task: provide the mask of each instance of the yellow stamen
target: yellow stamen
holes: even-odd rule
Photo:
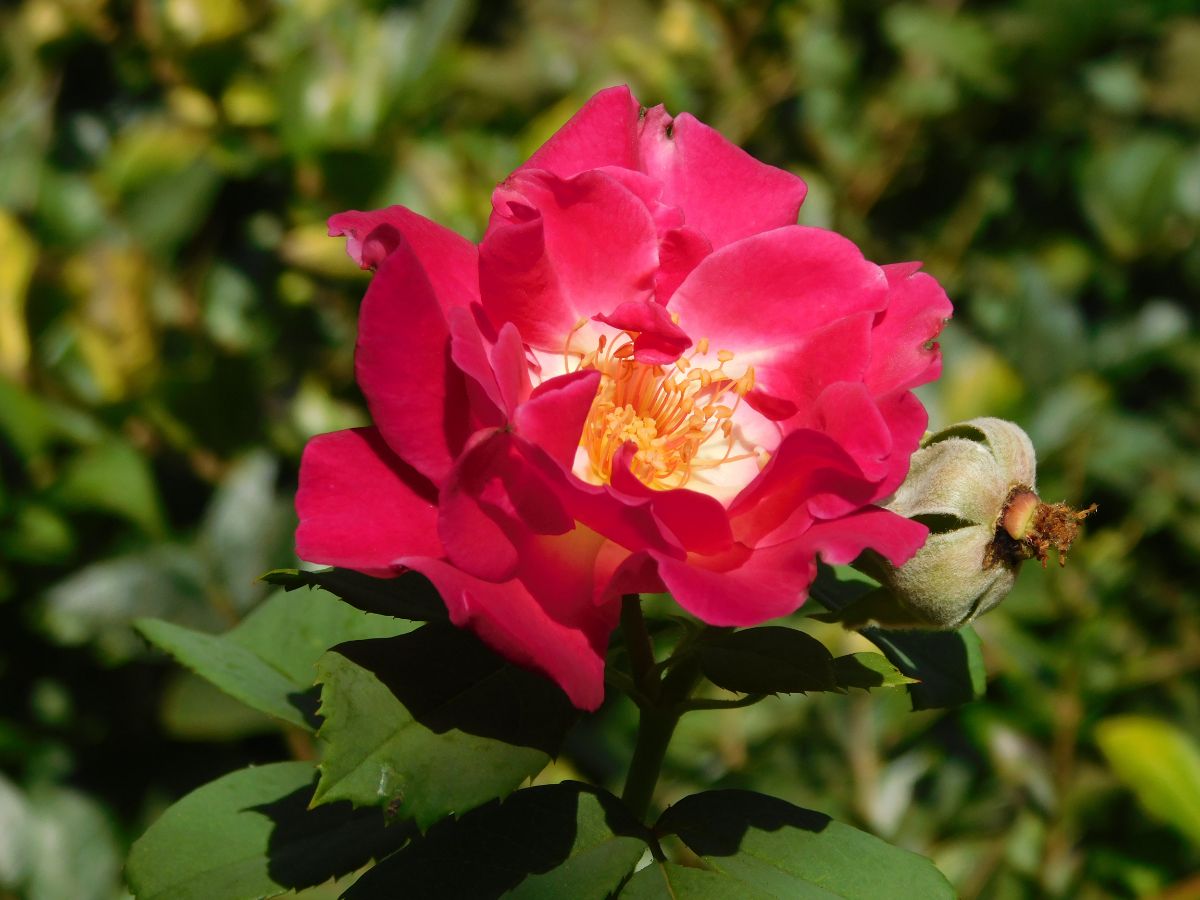
[[[611,343],[601,336],[596,352],[581,355],[578,368],[598,369],[603,376],[581,437],[581,446],[586,450],[592,474],[600,482],[610,481],[614,456],[627,441],[636,447],[632,463],[633,474],[653,489],[683,488],[695,472],[754,457],[753,453],[734,454],[735,443],[733,416],[741,400],[754,385],[752,368],[735,379],[723,367],[734,359],[734,353],[724,350],[717,352],[718,367],[710,368],[697,365],[694,359],[708,354],[709,340],[697,340],[695,352],[667,366],[648,365],[634,360],[633,333],[624,333]]]

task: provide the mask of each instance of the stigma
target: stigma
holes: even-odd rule
[[[698,341],[694,350],[668,366],[650,365],[634,360],[634,334],[622,332],[613,340],[602,334],[594,351],[574,355],[574,370],[598,370],[602,377],[580,438],[581,462],[586,461],[585,477],[596,484],[610,482],[614,458],[625,443],[633,443],[632,473],[646,485],[659,491],[684,487],[696,476],[745,459],[755,459],[764,466],[767,454],[759,448],[746,447],[740,439],[733,419],[745,395],[755,387],[753,366],[734,376],[727,369],[736,356],[728,350],[719,350],[712,365],[707,338]]]

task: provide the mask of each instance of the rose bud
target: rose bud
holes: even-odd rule
[[[1057,549],[1061,566],[1078,532],[1078,522],[1095,510],[1095,504],[1079,512],[1066,505],[1044,503],[1036,492],[1036,455],[1029,438],[1016,424],[995,418],[977,418],[928,436],[914,455],[908,475],[891,500],[884,504],[888,509],[927,525],[931,531],[925,545],[906,563],[896,568],[878,557],[871,558],[870,567],[886,588],[873,594],[844,618],[852,628],[872,620],[890,627],[958,629],[997,605],[1011,590],[1022,562],[1035,557],[1045,566],[1050,548]]]

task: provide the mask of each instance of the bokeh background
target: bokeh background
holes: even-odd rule
[[[701,784],[752,786],[822,810],[934,858],[966,897],[1200,897],[1200,852],[1200,514],[1200,343],[1196,330],[1200,256],[1200,10],[1189,0],[915,0],[893,3],[577,0],[374,2],[363,0],[23,0],[0,10],[0,898],[90,899],[124,896],[120,867],[128,845],[168,803],[207,780],[248,763],[312,754],[312,747],[153,653],[129,626],[140,615],[221,631],[266,595],[256,575],[295,562],[290,546],[297,461],[308,436],[365,421],[351,370],[357,304],[366,282],[322,224],[332,212],[401,202],[476,239],[486,219],[490,189],[597,88],[627,81],[643,102],[694,113],[763,159],[801,174],[811,186],[801,221],[847,233],[877,262],[919,259],[946,286],[958,309],[944,336],[945,377],[924,395],[937,426],[985,413],[1022,422],[1040,450],[1042,495],[1100,507],[1065,570],[1027,568],[1007,603],[980,623],[991,682],[985,700],[957,710],[911,713],[903,693],[777,699],[749,709],[690,715],[673,747],[664,786],[675,797]],[[553,773],[614,780],[629,752],[631,712],[616,704],[584,729]],[[854,641],[835,627],[816,626],[831,645]]]

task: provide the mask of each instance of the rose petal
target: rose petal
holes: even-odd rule
[[[492,430],[478,433],[452,469],[439,494],[438,532],[450,560],[463,571],[490,581],[504,581],[514,577],[521,558],[519,546],[536,534],[564,534],[575,527],[575,521],[536,465],[531,465],[521,445],[511,432]]]
[[[807,589],[817,574],[816,557],[836,566],[851,562],[870,547],[898,566],[915,554],[928,535],[927,527],[880,508],[869,508],[832,521],[814,524],[797,539],[740,555],[732,551],[723,557],[691,557],[686,561],[656,557],[658,573],[665,587],[680,605],[709,624],[724,627],[749,627],[792,612],[807,598]]]
[[[533,170],[516,174],[497,193],[497,211],[480,248],[480,276],[484,310],[494,322],[513,322],[529,345],[540,350],[562,351],[569,335],[580,321],[587,321],[597,310],[612,309],[627,301],[647,299],[652,295],[658,260],[656,228],[643,202],[615,180],[597,172],[586,172],[568,180]]]
[[[446,549],[445,555],[456,565],[473,576],[496,582],[509,580],[514,576],[519,562],[517,549],[512,536],[512,517],[484,509],[484,497],[497,466],[503,466],[506,460],[496,458],[503,455],[506,448],[502,442],[493,439],[495,432],[480,434],[480,439],[458,459],[446,478],[438,497],[437,531]]]
[[[785,432],[799,428],[820,427],[818,399],[830,385],[843,382],[859,382],[866,370],[871,348],[871,329],[875,316],[874,312],[861,312],[833,321],[800,337],[792,344],[776,351],[768,365],[755,364],[756,383],[761,386],[746,397],[750,405],[769,417],[779,419]],[[736,359],[740,362],[746,355],[741,353]]]
[[[893,451],[893,440],[891,430],[866,386],[859,382],[838,382],[827,387],[816,400],[814,409],[822,431],[834,439],[853,459],[866,478],[873,482],[881,481],[889,473],[889,459]]]
[[[805,341],[813,333],[849,316],[880,311],[887,300],[887,282],[882,270],[865,260],[856,246],[843,237],[821,229],[793,226],[750,237],[717,251],[703,259],[674,294],[669,308],[679,316],[679,326],[695,339],[708,338],[712,347],[733,351],[737,367],[754,366],[756,390],[797,408],[793,397],[803,397],[804,384],[814,371],[802,354],[819,345],[823,358],[841,357],[840,366],[862,367],[866,349],[859,355],[849,348],[843,351],[825,342],[811,346]]]
[[[797,567],[793,544],[785,544],[741,554],[728,554],[726,558],[693,556],[686,561],[658,559],[658,572],[667,590],[683,608],[707,623],[722,627],[741,627],[752,626],[793,612],[805,599],[805,591],[815,575],[802,565]]]
[[[541,169],[566,178],[585,171],[606,166],[616,166],[637,170],[638,151],[639,105],[627,86],[621,85],[599,91],[517,170]]]
[[[500,427],[511,412],[497,379],[489,354],[474,318],[468,309],[458,308],[447,311],[446,319],[450,334],[450,355],[454,366],[464,376],[472,417],[471,431],[485,427]]]
[[[615,455],[612,465],[612,486],[615,491],[648,501],[655,516],[674,536],[686,551],[707,554],[720,553],[729,549],[733,539],[726,511],[719,501],[709,496],[687,489],[653,490],[632,474],[631,465],[637,447],[628,441]]]
[[[878,399],[878,407],[891,433],[893,445],[888,461],[888,473],[879,483],[874,501],[888,496],[898,488],[907,474],[912,455],[916,451],[928,425],[928,413],[917,397],[911,391],[901,390]]]
[[[330,236],[346,235],[348,253],[363,269],[377,269],[403,238],[425,270],[440,302],[446,307],[467,305],[479,299],[477,252],[474,244],[456,233],[402,206],[394,206],[379,210],[367,212],[352,210],[333,215],[327,223]]]
[[[462,374],[450,361],[450,333],[442,308],[421,262],[403,239],[380,266],[367,291],[361,307],[355,360],[356,376],[377,426],[389,445],[408,463],[437,484],[446,475],[466,438],[469,425],[469,402]]]
[[[694,228],[682,227],[667,230],[661,237],[659,251],[660,265],[655,277],[655,298],[657,302],[666,305],[680,285],[703,258],[710,254],[714,248],[708,238]]]
[[[594,711],[604,697],[604,659],[609,636],[615,626],[619,607],[615,604],[594,604],[591,589],[592,568],[601,537],[582,530],[557,538],[545,538],[523,549],[523,560],[527,565],[521,577],[498,584],[475,578],[438,559],[407,557],[402,563],[432,580],[446,603],[453,623],[461,627],[469,627],[502,656],[520,665],[540,671],[559,684],[578,708]]]
[[[801,179],[785,171],[760,162],[687,113],[671,118],[660,105],[648,111],[641,127],[640,146],[643,170],[664,183],[662,203],[683,208],[686,224],[704,234],[716,249],[762,231],[795,224],[807,188]]]
[[[876,486],[864,477],[851,456],[827,434],[805,429],[786,435],[758,477],[737,496],[728,508],[735,538],[750,546],[759,546],[765,542],[776,543],[793,538],[808,527],[816,512],[830,512],[831,500],[839,500],[845,512],[870,501]]]
[[[296,503],[299,525],[296,535],[296,554],[309,562],[345,567],[381,578],[398,574],[397,558],[409,554],[440,556],[443,551],[436,532],[436,510],[433,485],[394,454],[375,428],[362,428],[315,436],[307,443],[302,458]]]
[[[870,366],[865,380],[876,396],[902,388],[908,389],[933,380],[940,374],[941,357],[934,340],[954,310],[943,289],[931,276],[916,271],[920,264],[907,263],[882,267],[888,282],[887,306],[878,319],[873,329]]]
[[[610,314],[597,314],[591,318],[620,330],[635,333],[634,344],[634,359],[641,364],[663,366],[672,364],[693,343],[687,334],[676,324],[663,306],[652,300],[628,301],[620,305]]]
[[[515,430],[523,439],[540,448],[566,470],[571,468],[586,419],[596,395],[601,373],[593,370],[571,373],[544,381],[517,410],[514,417]]]
[[[524,343],[518,330],[511,322],[505,322],[500,329],[495,342],[489,349],[489,360],[495,375],[503,403],[503,407],[510,416],[517,406],[530,395],[531,385],[528,363],[526,359]]]

